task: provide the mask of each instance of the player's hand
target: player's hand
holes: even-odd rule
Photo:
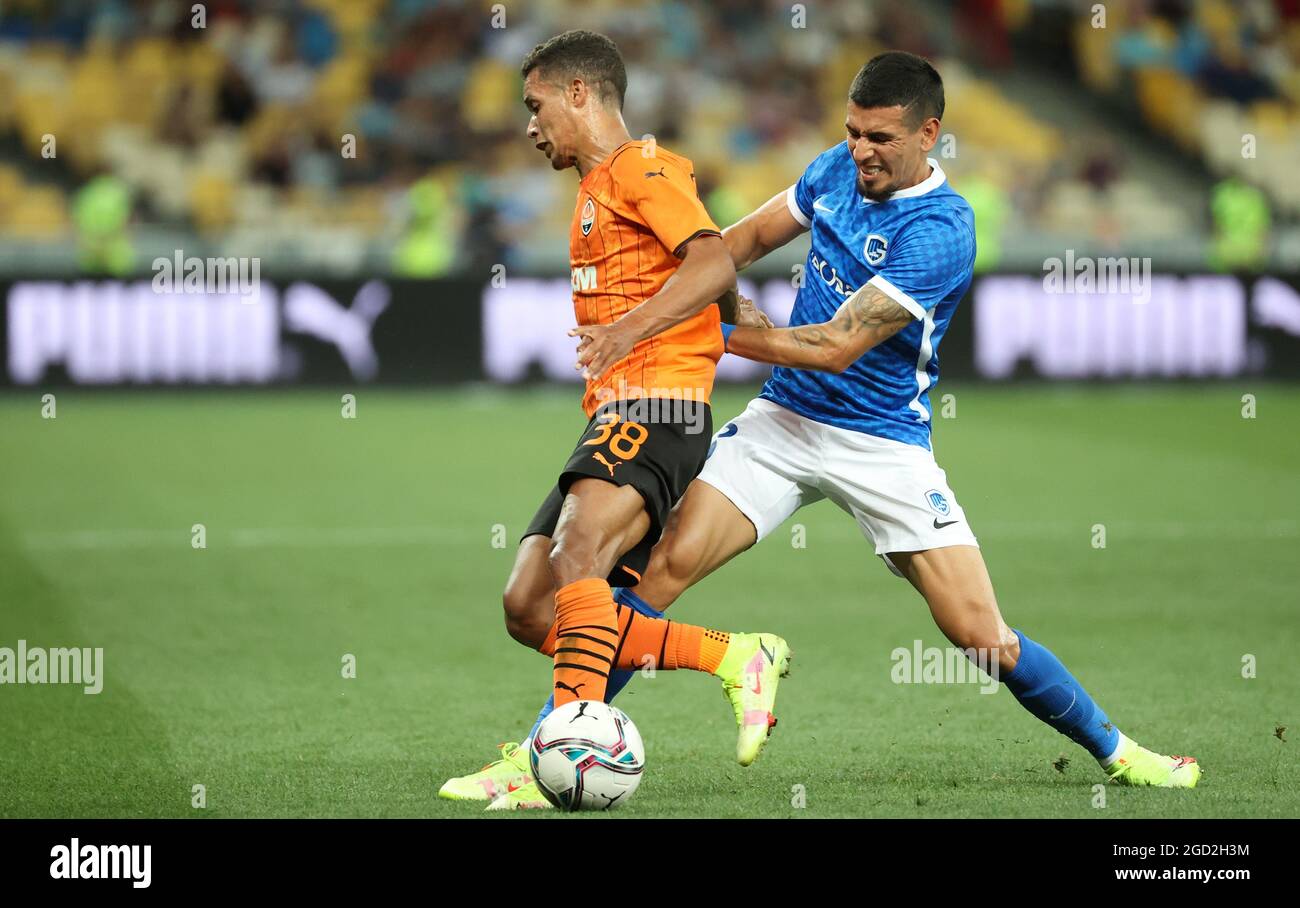
[[[593,325],[577,326],[569,331],[568,335],[582,338],[577,349],[578,359],[575,368],[580,369],[584,380],[594,380],[604,374],[610,367],[630,354],[636,342],[630,331],[616,322],[609,325]]]
[[[736,319],[735,325],[740,326],[766,328],[773,328],[774,324],[768,316],[756,307],[752,300],[737,292]]]

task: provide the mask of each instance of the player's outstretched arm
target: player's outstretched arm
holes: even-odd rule
[[[727,351],[757,361],[781,366],[839,373],[845,370],[868,350],[891,337],[914,319],[910,311],[870,284],[865,284],[843,303],[831,320],[820,324],[774,329],[738,326],[733,330],[727,343]]]
[[[794,217],[787,201],[788,189],[775,195],[756,210],[723,231],[723,239],[731,256],[736,271],[742,270],[773,251],[787,244],[808,228]],[[744,324],[737,292],[734,287],[717,299],[723,322],[733,324]]]
[[[787,244],[809,228],[794,218],[788,203],[788,190],[784,190],[774,196],[753,212],[723,231],[723,238],[731,255],[736,271],[742,270],[773,251]]]
[[[637,306],[612,324],[604,326],[594,325],[575,327],[568,334],[583,338],[578,349],[578,365],[586,379],[597,377],[630,353],[635,344],[671,328],[702,311],[735,283],[735,269],[727,247],[717,235],[700,235],[682,247],[683,261],[654,296]]]

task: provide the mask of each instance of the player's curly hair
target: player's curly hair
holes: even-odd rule
[[[614,41],[605,35],[586,30],[570,30],[535,46],[522,62],[521,75],[526,78],[529,72],[537,68],[549,80],[579,78],[598,91],[603,100],[614,99],[621,111],[627,86],[627,76],[622,58]]]
[[[907,122],[913,130],[930,117],[942,119],[945,105],[943,84],[940,75],[925,58],[902,51],[889,51],[875,56],[863,66],[854,79],[849,92],[849,99],[859,107],[868,108],[901,106],[905,109]]]

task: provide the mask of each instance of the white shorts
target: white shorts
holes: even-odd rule
[[[722,492],[755,526],[760,541],[800,508],[826,498],[853,516],[865,536],[894,573],[898,574],[887,553],[921,551],[955,545],[979,546],[932,452],[925,448],[816,422],[762,398],[751,401],[746,410],[715,434],[715,446],[698,478]]]

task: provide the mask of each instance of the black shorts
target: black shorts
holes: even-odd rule
[[[522,536],[553,536],[569,486],[579,478],[598,478],[620,486],[633,486],[643,497],[651,525],[644,538],[621,558],[607,579],[612,586],[635,586],[649,562],[650,551],[659,539],[669,513],[704,465],[712,435],[711,407],[706,403],[659,398],[611,402],[595,412],[559,477]]]

